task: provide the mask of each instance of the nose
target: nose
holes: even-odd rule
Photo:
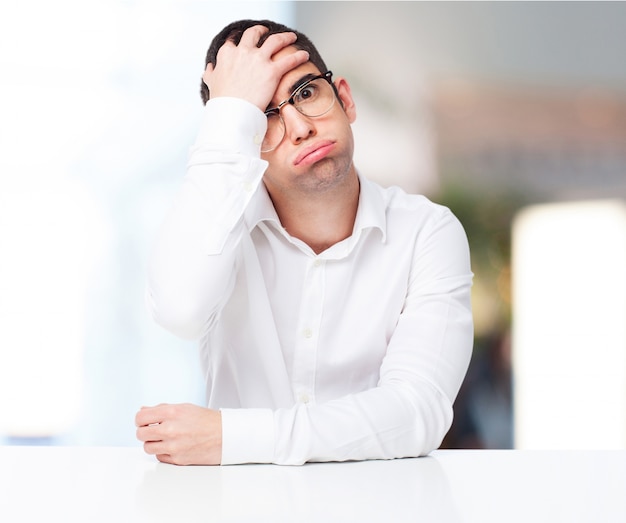
[[[316,130],[311,118],[304,115],[291,105],[287,105],[282,108],[282,116],[286,130],[285,132],[287,137],[292,143],[297,144],[316,134]]]

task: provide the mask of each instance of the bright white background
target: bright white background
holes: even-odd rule
[[[269,18],[289,24],[291,20],[290,2],[215,2],[196,0],[3,0],[0,12],[0,441],[18,442],[22,436],[44,438],[38,442],[99,445],[135,444],[133,417],[140,405],[162,402],[203,402],[204,394],[198,369],[196,344],[179,341],[151,322],[143,303],[145,263],[151,242],[184,172],[188,148],[194,138],[202,105],[199,90],[205,52],[214,34],[230,21],[240,18]]]

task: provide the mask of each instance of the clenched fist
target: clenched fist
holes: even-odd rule
[[[136,414],[135,421],[137,428],[137,438],[144,443],[144,449],[148,454],[155,455],[160,462],[181,465],[219,465],[221,461],[222,439],[221,412],[189,404],[161,404],[153,407],[144,407]]]

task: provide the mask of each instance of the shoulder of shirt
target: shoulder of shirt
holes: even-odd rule
[[[368,180],[367,183],[371,186],[372,190],[377,191],[384,202],[387,212],[401,211],[412,212],[419,214],[427,215],[433,218],[442,217],[452,213],[446,206],[434,202],[424,195],[408,193],[405,190],[398,186],[383,187],[375,182]]]

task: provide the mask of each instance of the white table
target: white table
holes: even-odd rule
[[[551,522],[626,522],[626,451],[437,451],[427,458],[386,461],[316,464],[294,467],[267,465],[250,465],[219,467],[179,467],[159,463],[139,448],[33,447],[0,446],[0,522],[11,522],[196,522],[346,522],[351,521],[393,523],[408,521],[423,522]]]

